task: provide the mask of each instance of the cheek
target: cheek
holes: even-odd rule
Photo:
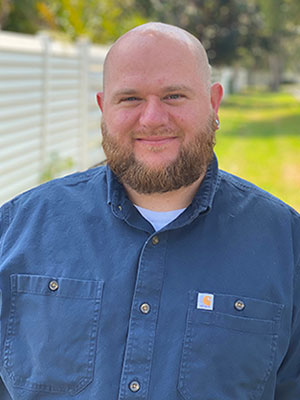
[[[196,129],[196,128],[199,123],[199,119],[198,117],[191,114],[187,115],[181,115],[176,117],[175,123],[177,126],[179,128],[187,134],[192,131]]]
[[[182,125],[185,126],[185,130],[196,131],[207,125],[209,117],[210,117],[210,109],[207,107],[202,107],[204,108],[190,109],[182,118]]]
[[[111,130],[119,132],[128,130],[130,129],[131,130],[135,124],[137,119],[136,113],[126,110],[121,110],[117,112],[109,114],[107,119],[106,120],[109,125]]]
[[[173,119],[177,125],[179,125],[185,129],[189,129],[194,126],[199,124],[205,113],[205,110],[199,106],[189,105],[191,104],[189,104],[184,105],[184,106],[174,110],[174,113],[172,113]]]

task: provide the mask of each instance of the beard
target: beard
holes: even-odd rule
[[[110,134],[104,120],[101,124],[103,139],[102,144],[107,160],[109,166],[121,183],[126,184],[135,191],[141,194],[163,193],[180,189],[180,188],[189,186],[206,173],[208,166],[213,158],[213,150],[215,143],[215,134],[217,127],[213,113],[209,118],[207,126],[203,129],[199,129],[198,133],[193,140],[184,145],[182,144],[178,155],[175,160],[166,165],[150,167],[135,159],[134,152],[121,145],[118,140]],[[184,138],[184,132],[172,132],[161,128],[150,135],[169,136],[173,133],[178,137]],[[132,144],[138,132],[131,132]],[[139,131],[138,134],[145,136],[150,133]]]

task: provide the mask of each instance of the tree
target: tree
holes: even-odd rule
[[[7,17],[8,17],[11,11],[11,0],[0,0],[0,29],[5,25]]]
[[[199,38],[208,52],[209,59],[215,65],[227,65],[240,60],[245,57],[247,50],[253,46],[256,40],[255,32],[257,31],[260,22],[257,16],[257,9],[255,3],[251,0],[246,1],[236,0],[217,0],[213,1],[207,0],[187,0],[184,2],[180,0],[142,0],[142,7],[139,0],[136,2],[140,4],[140,9],[151,13],[152,18],[159,21],[173,24],[181,27],[189,31]]]
[[[2,29],[11,31],[27,33],[35,33],[39,29],[40,23],[38,12],[35,6],[36,0],[24,0],[20,1],[16,0],[0,0],[1,10],[1,25]]]
[[[147,19],[134,7],[133,0],[54,0],[0,0],[1,11],[0,14],[0,22],[2,29],[18,32],[29,33],[35,33],[43,28],[52,32],[60,32],[70,39],[75,39],[83,35],[88,37],[91,41],[99,43],[106,43],[114,40],[126,31],[134,27],[147,21]]]
[[[91,41],[99,43],[105,43],[110,42],[116,39],[125,32],[135,26],[143,23],[147,20],[141,16],[132,6],[132,0],[124,0],[122,3],[115,0],[55,0],[40,0],[37,4],[38,11],[44,23],[50,30],[64,32],[69,38],[74,39],[83,35],[88,37]]]
[[[300,4],[298,0],[257,0],[261,11],[264,24],[262,34],[264,46],[263,51],[268,62],[272,77],[270,86],[273,91],[278,90],[282,77],[282,73],[287,64],[287,61],[294,52],[300,49],[297,45],[297,38],[299,35]]]

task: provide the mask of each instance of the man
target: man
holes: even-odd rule
[[[215,132],[219,125],[218,109],[223,93],[219,83],[210,86],[210,70],[205,52],[196,38],[179,28],[151,22],[128,32],[113,45],[105,61],[103,93],[97,97],[103,113],[102,127],[103,144],[109,165],[47,183],[12,200],[1,208],[1,256],[0,263],[2,298],[1,335],[1,376],[12,400],[70,400],[295,400],[300,399],[300,318],[299,314],[300,216],[281,201],[245,181],[219,170],[213,151]]]

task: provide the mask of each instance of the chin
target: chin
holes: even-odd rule
[[[149,169],[154,170],[165,168],[172,164],[177,158],[176,156],[167,158],[156,155],[158,156],[152,155],[154,156],[148,157],[136,158],[136,161],[144,166]]]

